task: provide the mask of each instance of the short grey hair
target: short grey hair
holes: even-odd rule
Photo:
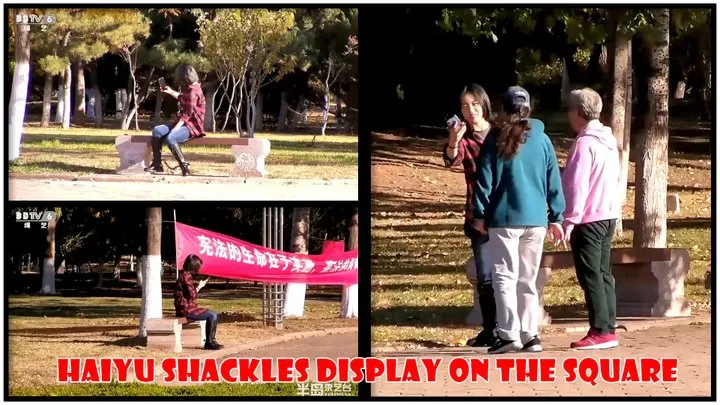
[[[588,121],[599,119],[603,106],[602,99],[598,93],[592,89],[588,88],[585,88],[571,91],[569,99],[569,109],[577,109],[579,116],[585,120]]]

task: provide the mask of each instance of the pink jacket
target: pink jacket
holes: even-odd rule
[[[566,166],[562,178],[563,188],[566,204],[566,209],[564,213],[564,225],[566,232],[571,231],[574,225],[619,218],[621,213],[618,188],[620,175],[620,164],[617,144],[610,127],[605,126],[598,120],[593,120],[582,130],[571,147]]]

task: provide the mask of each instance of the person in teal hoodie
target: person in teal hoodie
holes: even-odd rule
[[[473,225],[478,231],[489,235],[487,265],[492,268],[493,288],[496,302],[497,340],[489,350],[490,354],[521,350],[539,353],[542,349],[538,335],[539,301],[536,283],[546,233],[556,245],[563,240],[562,222],[565,203],[556,155],[550,139],[544,132],[544,125],[540,120],[530,118],[530,96],[523,87],[513,86],[504,95],[503,106],[506,117],[496,130],[487,136],[479,157],[474,200]]]

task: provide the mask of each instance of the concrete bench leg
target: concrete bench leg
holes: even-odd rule
[[[178,353],[182,351],[182,343],[181,341],[182,327],[179,323],[175,323],[170,329],[158,330],[148,330],[146,347],[165,351],[168,350]]]
[[[679,317],[691,315],[691,308],[684,296],[684,283],[690,268],[690,258],[688,252],[684,249],[671,249],[671,257],[669,261],[638,264],[627,264],[613,266],[613,273],[615,282],[617,309],[617,316],[650,317]]]
[[[184,347],[195,348],[204,348],[205,343],[206,339],[206,321],[196,321],[184,324],[182,328],[182,344]]]
[[[231,172],[231,176],[236,177],[262,177],[266,174],[265,165],[265,158],[270,154],[270,141],[266,139],[262,139],[250,138],[248,145],[234,145],[230,147],[235,158],[234,166]]]
[[[358,284],[354,284],[350,286],[344,286],[342,294],[342,304],[340,314],[341,318],[358,318]]]
[[[483,325],[483,320],[482,313],[477,290],[477,276],[474,259],[471,256],[465,264],[466,276],[473,288],[473,306],[471,312],[466,318],[466,323],[470,325]],[[552,319],[544,308],[544,298],[543,294],[544,288],[550,280],[551,272],[551,268],[540,268],[536,283],[536,287],[539,299],[539,326],[547,326],[551,324]]]
[[[152,150],[147,143],[130,142],[131,138],[132,137],[124,135],[117,137],[115,142],[117,150],[120,156],[120,165],[117,170],[117,173],[122,174],[147,174],[144,170],[149,165],[145,162],[150,162]]]

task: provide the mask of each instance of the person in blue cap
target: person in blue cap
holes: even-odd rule
[[[565,203],[555,150],[549,138],[544,132],[544,125],[540,120],[530,118],[530,95],[523,87],[513,86],[506,91],[503,101],[504,118],[498,121],[498,130],[491,132],[486,139],[478,159],[473,211],[473,227],[489,236],[487,265],[491,268],[496,305],[497,339],[487,352],[491,354],[522,350],[532,352],[541,352],[542,348],[538,335],[539,301],[536,284],[546,232],[556,245],[563,240],[562,222]]]

